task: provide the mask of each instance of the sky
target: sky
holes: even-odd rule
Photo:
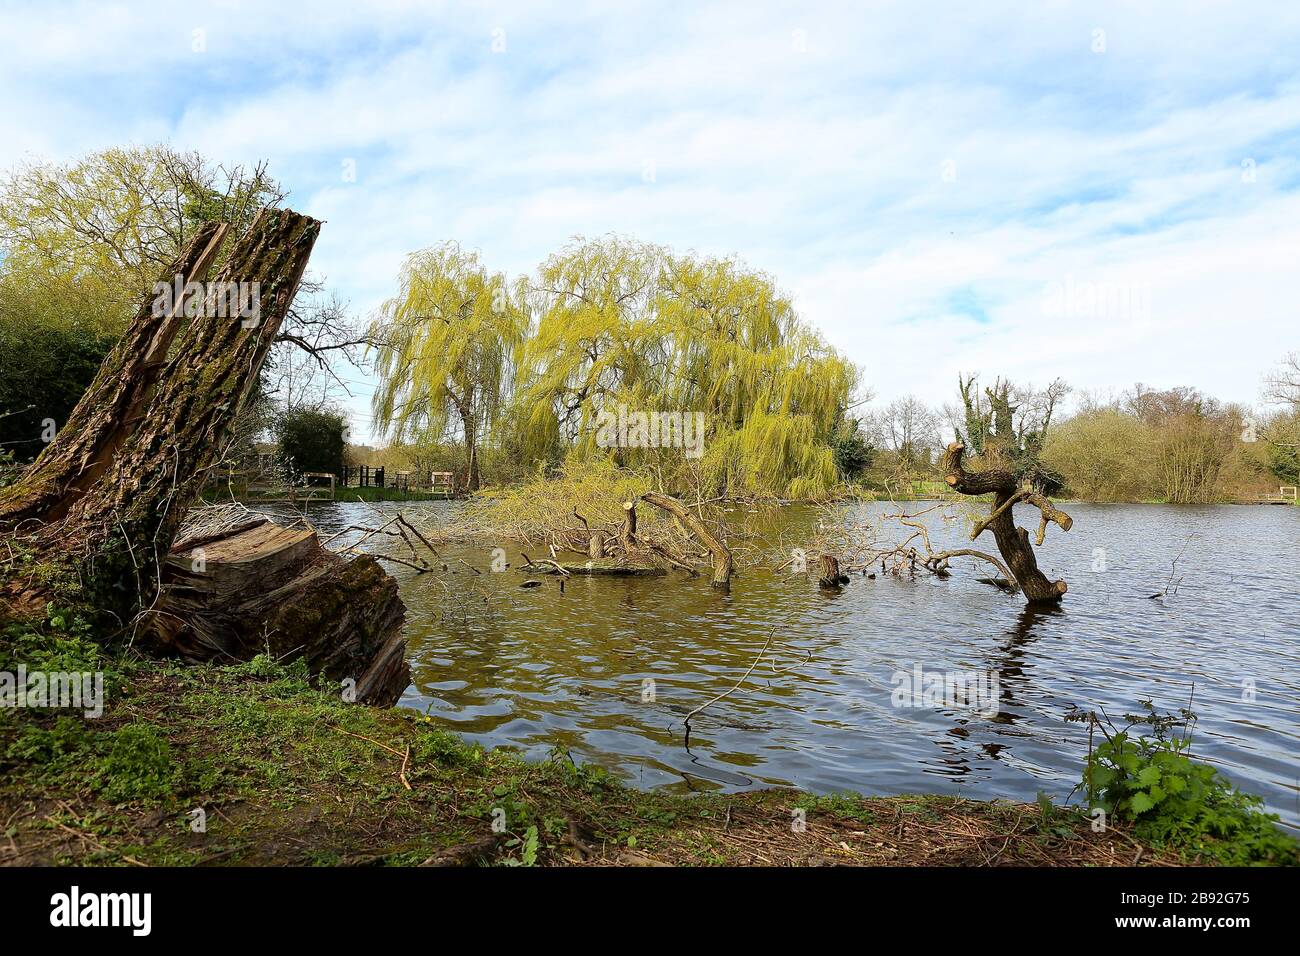
[[[64,161],[109,146],[166,142],[228,164],[267,160],[297,210],[325,220],[311,267],[363,317],[394,291],[405,255],[453,238],[512,276],[529,271],[573,237],[617,233],[706,255],[735,256],[775,277],[808,322],[861,367],[878,404],[910,392],[935,405],[953,400],[960,372],[1118,393],[1139,381],[1158,388],[1192,384],[1227,401],[1258,403],[1263,376],[1300,341],[1300,2],[994,3],[435,3],[0,3],[0,169],[25,161]],[[369,376],[349,369],[354,441],[370,435]]]

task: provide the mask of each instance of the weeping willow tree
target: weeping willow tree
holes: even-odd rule
[[[663,251],[651,245],[614,237],[596,241],[578,241],[542,263],[530,292],[530,305],[537,318],[536,330],[521,351],[519,364],[520,386],[515,405],[522,449],[532,458],[554,459],[570,448],[587,455],[595,449],[594,419],[601,409],[622,403],[643,408],[658,402],[667,353],[657,331],[653,308]]]
[[[534,457],[613,455],[619,464],[654,468],[671,481],[689,467],[712,494],[812,496],[831,488],[837,477],[832,436],[842,422],[858,377],[857,371],[802,322],[770,277],[731,261],[672,254],[661,248],[614,237],[577,242],[542,264],[531,295],[537,330],[521,351],[517,417],[523,430],[523,445]],[[698,415],[703,423],[703,441],[694,449],[622,440],[605,453],[598,421],[630,415],[654,420]]]
[[[449,242],[410,255],[401,273],[399,294],[386,302],[370,333],[378,341],[376,369],[381,380],[372,402],[379,433],[394,440],[422,443],[457,434],[465,447],[464,487],[477,491],[481,480],[478,448],[497,421],[509,387],[512,355],[524,340],[529,320],[520,296],[510,289],[503,273],[488,273],[476,253],[463,251],[457,243]]]
[[[701,466],[706,484],[718,493],[729,495],[751,492],[808,497],[828,490],[838,478],[831,436],[842,420],[858,381],[858,371],[801,322],[789,298],[780,293],[771,277],[728,260],[674,256],[666,258],[657,311],[662,336],[673,344],[668,390],[673,402],[685,408],[704,408],[711,426],[710,441]]]

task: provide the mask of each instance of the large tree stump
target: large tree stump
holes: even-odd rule
[[[964,445],[958,441],[947,446],[941,465],[946,475],[945,482],[960,493],[968,495],[994,494],[994,501],[990,514],[976,525],[971,538],[977,538],[985,529],[992,530],[998,548],[1009,570],[1028,602],[1032,604],[1053,604],[1059,602],[1069,588],[1063,580],[1051,581],[1039,570],[1027,530],[1015,526],[1012,507],[1022,500],[1040,508],[1041,519],[1037,535],[1037,544],[1042,545],[1048,523],[1055,523],[1065,532],[1072,527],[1072,519],[1041,495],[1029,488],[1021,488],[1017,475],[1005,469],[991,469],[978,472],[967,472],[963,465]]]
[[[263,652],[279,660],[306,659],[310,671],[340,682],[352,680],[358,702],[394,705],[411,681],[401,632],[405,610],[395,583],[370,555],[362,555],[348,561],[324,548],[312,530],[282,528],[267,519],[214,535],[180,542],[165,561],[162,589],[151,615],[148,633],[155,650],[174,653],[193,661],[247,660]]]
[[[394,584],[370,558],[344,562],[315,543],[275,536],[257,547],[242,539],[213,547],[231,549],[228,563],[216,562],[221,574],[203,585],[191,579],[178,591],[176,564],[167,558],[184,516],[225,451],[235,421],[296,294],[321,223],[292,211],[263,209],[235,245],[213,284],[188,289],[165,309],[151,292],[62,430],[14,487],[0,491],[0,534],[41,569],[0,586],[0,618],[40,615],[52,599],[90,616],[106,635],[129,633],[197,658],[241,659],[264,650],[272,640],[287,653],[303,653],[318,672],[357,679],[359,696],[388,701],[406,670],[399,633],[403,610]],[[215,224],[202,229],[158,280],[166,286],[202,281],[217,258],[227,227]],[[217,305],[231,286],[257,292],[256,314],[235,314]],[[159,604],[171,608],[177,621],[160,626]],[[228,586],[244,574],[244,590]]]

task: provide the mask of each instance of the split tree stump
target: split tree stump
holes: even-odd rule
[[[219,223],[202,227],[158,279],[163,286],[184,289],[179,302],[164,303],[149,292],[68,421],[15,485],[0,490],[0,534],[39,563],[43,572],[0,583],[0,620],[40,616],[51,599],[89,617],[106,638],[134,636],[196,659],[242,660],[268,649],[278,657],[304,655],[314,671],[357,681],[358,698],[391,703],[405,686],[404,646],[399,635],[404,612],[394,583],[370,557],[345,561],[326,551],[313,536],[258,525],[208,542],[204,575],[195,576],[194,554],[169,555],[185,515],[227,447],[233,426],[295,297],[320,228],[320,222],[287,209],[263,209],[233,247],[214,284],[203,285],[229,227]],[[217,302],[229,287],[259,290],[256,316],[232,315]]]
[[[269,520],[244,524],[223,533],[181,542],[168,556],[163,569],[163,583],[149,629],[155,651],[175,653],[191,661],[247,660],[263,652],[278,660],[305,658],[310,671],[336,681],[353,680],[357,701],[391,707],[411,682],[402,632],[405,610],[394,581],[369,554],[346,560],[324,548],[312,530],[283,528]]]

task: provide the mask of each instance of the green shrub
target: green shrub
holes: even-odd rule
[[[32,723],[23,724],[16,739],[5,749],[5,759],[42,764],[47,764],[77,752],[87,743],[88,735],[84,722],[77,718],[65,716],[59,718],[48,728]]]
[[[1278,816],[1262,812],[1260,797],[1240,792],[1215,767],[1189,759],[1190,736],[1171,738],[1166,733],[1175,722],[1155,714],[1149,702],[1144,702],[1148,714],[1135,720],[1154,727],[1155,738],[1130,735],[1131,726],[1103,734],[1105,739],[1088,756],[1082,780],[1091,807],[1100,807],[1112,818],[1132,823],[1134,834],[1157,847],[1168,846],[1228,865],[1292,865],[1300,862],[1300,844],[1277,828]],[[1196,719],[1187,711],[1183,711],[1183,726]]]

